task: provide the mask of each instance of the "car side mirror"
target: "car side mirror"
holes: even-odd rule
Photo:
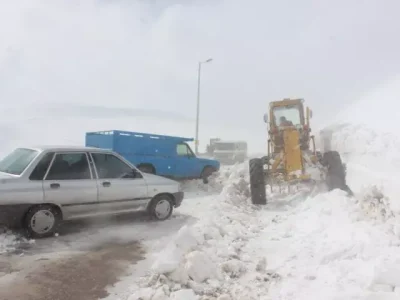
[[[136,170],[137,169],[132,169],[131,172],[128,172],[123,175],[122,178],[129,179],[142,178],[142,177],[141,173]]]
[[[133,177],[131,178],[143,178],[142,174],[137,170],[136,169],[132,169],[132,175]]]
[[[264,123],[268,123],[268,115],[266,112],[263,117]]]

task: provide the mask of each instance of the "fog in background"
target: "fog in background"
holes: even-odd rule
[[[248,140],[251,151],[263,151],[266,143],[266,132],[262,117],[267,110],[269,101],[290,97],[303,97],[314,112],[313,131],[333,121],[382,122],[382,129],[400,117],[397,103],[400,98],[400,41],[398,37],[400,2],[393,0],[347,1],[307,0],[300,1],[234,0],[147,0],[56,0],[50,1],[28,0],[0,1],[0,143],[3,148],[29,143],[83,143],[85,130],[119,129],[177,135],[194,136],[195,126],[197,82],[197,62],[212,57],[213,61],[203,66],[202,73],[200,124],[200,148],[204,149],[210,137]]]

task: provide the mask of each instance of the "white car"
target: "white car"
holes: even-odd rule
[[[141,172],[121,156],[109,150],[84,147],[36,147],[34,148],[17,148],[0,162],[0,224],[12,227],[21,226],[26,230],[28,235],[35,238],[39,238],[53,235],[63,220],[68,220],[102,215],[123,213],[141,210],[147,210],[150,215],[158,220],[164,220],[170,217],[174,207],[180,207],[184,194],[178,182],[162,177]]]

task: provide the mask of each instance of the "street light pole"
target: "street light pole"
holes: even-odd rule
[[[201,65],[204,63],[208,63],[212,61],[212,58],[209,58],[208,60],[201,62],[198,63],[198,81],[197,96],[197,100],[196,119],[196,124],[195,143],[195,154],[198,155],[199,135],[199,120],[200,100],[200,95],[201,75]]]

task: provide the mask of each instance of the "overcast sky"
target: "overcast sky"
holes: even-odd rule
[[[135,0],[54,0],[50,1],[28,0],[0,1],[0,99],[4,119],[16,114],[32,117],[38,112],[57,104],[61,107],[69,104],[84,104],[86,112],[88,106],[139,109],[142,114],[168,115],[183,122],[181,126],[194,129],[197,81],[197,62],[212,57],[214,62],[202,66],[201,125],[210,128],[200,132],[204,147],[210,135],[219,136],[240,133],[239,138],[263,141],[265,132],[262,116],[271,101],[287,97],[303,97],[314,112],[314,120],[319,127],[344,111],[350,103],[360,99],[398,76],[400,68],[400,17],[400,0],[301,0],[282,0],[278,1],[260,0]],[[262,144],[253,142],[255,148]]]

